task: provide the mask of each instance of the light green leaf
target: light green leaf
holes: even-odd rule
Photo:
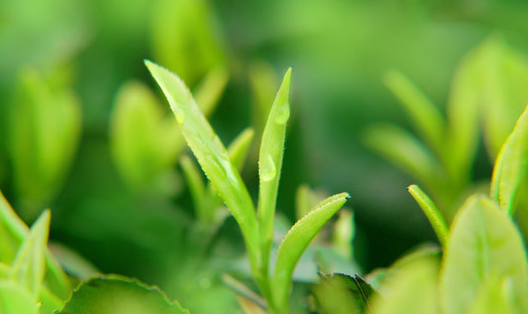
[[[165,294],[156,287],[151,287],[137,281],[115,275],[110,275],[104,277],[91,279],[83,283],[72,295],[58,314],[74,314],[78,313],[87,314],[114,314],[118,313],[137,314],[189,314],[189,311],[182,308],[178,302],[169,300]]]
[[[412,121],[424,140],[428,143],[432,150],[436,152],[441,152],[444,148],[444,144],[445,122],[443,116],[435,105],[411,82],[399,71],[393,70],[385,74],[385,83],[389,88],[400,100],[404,108],[408,113],[412,119]]]
[[[448,132],[446,140],[448,149],[444,150],[443,158],[446,164],[450,178],[455,186],[464,186],[469,179],[469,173],[478,145],[479,139],[478,135],[479,109],[481,102],[480,88],[482,79],[478,71],[478,54],[475,52],[470,52],[458,65],[453,78],[452,83],[447,110],[447,115],[449,123],[448,128]]]
[[[11,264],[14,260],[17,252],[22,242],[28,237],[29,229],[16,214],[0,191],[0,231],[5,231],[1,238],[0,262]],[[68,296],[70,287],[67,276],[61,268],[58,262],[48,250],[46,250],[46,258],[47,268],[45,282],[51,291],[62,298],[66,298]],[[10,250],[5,250],[6,246]]]
[[[342,193],[330,197],[323,201],[308,214],[302,218],[292,227],[284,238],[278,250],[275,268],[272,279],[272,294],[275,304],[280,311],[285,312],[289,312],[289,294],[291,287],[292,275],[296,265],[302,254],[310,242],[327,221],[339,210],[350,197],[348,193]]]
[[[407,188],[409,192],[421,208],[428,219],[436,234],[442,246],[445,246],[448,236],[449,231],[447,225],[443,216],[437,208],[433,201],[416,185],[412,185]]]
[[[184,0],[161,0],[155,2],[152,12],[152,30],[151,34],[153,53],[156,60],[165,65],[171,70],[177,72],[182,79],[190,86],[194,86],[196,82],[212,69],[225,63],[225,50],[221,39],[219,26],[215,21],[209,1],[203,0],[188,1]]]
[[[29,234],[22,244],[11,267],[9,275],[11,279],[27,289],[31,294],[38,298],[45,273],[45,254],[49,231],[50,219],[50,212],[46,209],[32,227]]]
[[[4,280],[0,280],[0,313],[4,313],[9,314],[14,313],[35,314],[39,314],[39,307],[38,303],[33,295],[23,287],[19,285],[12,281]]]
[[[9,125],[9,136],[7,144],[13,167],[13,177],[15,192],[25,201],[20,209],[21,214],[28,220],[34,220],[40,213],[42,204],[48,202],[54,197],[61,187],[74,156],[80,136],[82,119],[80,103],[68,86],[64,86],[52,88],[49,83],[34,68],[27,68],[20,72],[19,86],[16,92],[10,114]]]
[[[528,61],[525,56],[514,50],[507,45],[501,37],[494,35],[487,40],[478,48],[480,55],[479,74],[482,78],[483,82],[481,96],[485,105],[484,110],[484,132],[486,143],[492,159],[497,155],[501,147],[513,128],[515,122],[524,109],[528,101]]]
[[[228,148],[228,154],[230,158],[232,164],[236,167],[238,171],[241,171],[247,158],[248,152],[254,137],[254,130],[251,128],[247,128],[240,134],[233,141]]]
[[[498,201],[502,209],[508,212],[508,214],[513,215],[515,210],[514,206],[515,196],[520,185],[525,177],[528,159],[528,106],[518,120],[512,132],[502,147],[495,163],[491,185],[491,197]]]
[[[209,116],[213,112],[217,105],[226,87],[229,77],[229,75],[226,68],[220,67],[211,70],[205,77],[197,88],[194,93],[196,102],[205,116]]]
[[[377,295],[372,302],[372,310],[368,313],[375,314],[421,314],[426,313],[431,314],[440,313],[438,303],[437,279],[438,267],[436,261],[429,259],[420,259],[414,261],[403,267],[388,280],[382,284],[384,293],[383,296]]]
[[[440,290],[442,306],[446,313],[458,314],[467,313],[470,305],[468,301],[475,300],[481,287],[491,277],[505,278],[509,283],[512,295],[514,309],[515,313],[528,313],[528,282],[527,263],[521,236],[510,218],[492,201],[488,198],[480,195],[475,195],[468,199],[459,211],[453,223],[445,252],[440,282]]]
[[[199,170],[196,166],[194,161],[188,156],[185,155],[180,158],[180,164],[188,187],[191,195],[196,212],[197,217],[199,221],[210,221],[211,217],[210,213],[212,210],[204,208],[205,190],[205,185],[203,181],[202,175]]]
[[[271,107],[274,102],[274,96],[279,84],[279,79],[271,65],[263,61],[259,61],[251,63],[249,70],[249,81],[251,89],[253,106],[252,107],[252,114],[253,124],[257,133],[260,136],[264,130]]]
[[[177,156],[181,153],[184,143],[179,131],[179,127],[172,116],[167,117],[161,104],[153,93],[142,83],[132,81],[123,85],[118,91],[110,121],[110,142],[113,155],[117,167],[127,184],[136,189],[147,189],[152,187],[155,180],[159,179],[162,174],[170,170],[175,163]]]
[[[466,313],[473,314],[493,314],[497,313],[506,314],[512,314],[516,313],[513,309],[513,301],[511,297],[509,281],[504,279],[500,281],[498,278],[490,277],[480,287],[479,291],[474,301],[471,305],[470,310]]]
[[[347,259],[352,258],[353,254],[353,249],[352,242],[354,238],[355,234],[354,213],[350,210],[344,209],[339,212],[338,217],[333,227],[332,241],[332,245],[335,250],[342,256]]]
[[[396,126],[388,124],[380,124],[368,129],[364,135],[365,144],[394,163],[428,187],[433,190],[445,181],[441,166],[428,149],[418,140],[406,131]]]
[[[262,263],[262,270],[267,277],[269,256],[273,239],[273,224],[275,216],[276,204],[283,157],[286,128],[286,124],[290,115],[289,95],[291,75],[291,67],[286,73],[271,109],[268,118],[262,137],[259,155],[259,184],[258,217],[261,241]]]
[[[320,282],[313,289],[314,296],[317,304],[318,313],[337,314],[359,314],[364,313],[370,308],[370,304],[372,300],[377,293],[372,287],[360,277],[356,275],[355,277],[337,273],[330,275],[323,275]]]
[[[166,96],[181,128],[181,132],[207,176],[214,186],[239,224],[243,234],[253,270],[257,271],[260,260],[259,234],[256,216],[251,198],[237,170],[231,162],[226,149],[198,107],[184,83],[173,73],[149,61],[144,61],[147,66]]]
[[[40,314],[54,314],[56,310],[58,310],[63,306],[64,302],[65,301],[55,295],[51,292],[45,287],[43,287],[40,297],[41,306],[40,309]]]
[[[295,207],[297,220],[303,217],[317,204],[314,202],[314,198],[312,194],[312,191],[308,185],[303,184],[298,187],[296,194],[296,200]]]

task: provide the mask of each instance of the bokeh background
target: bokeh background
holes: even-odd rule
[[[121,273],[167,288],[175,298],[185,294],[163,280],[174,276],[176,283],[191,281],[203,288],[211,287],[210,277],[187,269],[182,257],[195,246],[188,226],[195,214],[174,151],[157,139],[165,133],[155,122],[169,115],[168,105],[143,64],[143,59],[150,59],[178,73],[192,89],[198,86],[211,71],[218,70],[228,74],[226,87],[209,119],[224,143],[230,143],[246,126],[255,126],[257,135],[265,117],[258,109],[272,102],[282,76],[288,67],[293,66],[291,101],[292,114],[287,135],[278,209],[292,223],[295,218],[295,197],[298,186],[304,183],[330,194],[345,191],[353,195],[347,206],[354,211],[356,234],[353,245],[355,258],[363,273],[391,264],[396,258],[419,243],[436,241],[429,224],[405,188],[417,180],[367,147],[364,140],[365,130],[379,122],[390,122],[412,132],[412,125],[401,105],[384,83],[385,73],[394,68],[405,74],[444,113],[448,105],[455,71],[467,55],[491,41],[514,52],[522,72],[528,58],[528,3],[524,1],[460,0],[289,1],[123,0],[0,0],[0,188],[22,218],[30,223],[43,208],[53,209],[51,240],[72,248],[105,273]],[[235,221],[228,218],[220,227],[217,254],[231,255],[244,249]],[[478,142],[470,173],[472,185],[490,179],[493,161],[483,141]],[[117,103],[144,99],[157,105],[155,112],[132,113],[129,122],[118,121]],[[519,75],[512,118],[503,122],[510,130],[516,117],[528,102],[527,76],[525,71]],[[255,198],[258,186],[255,146],[242,174]],[[125,134],[115,131],[122,122]],[[507,77],[499,84],[512,86]],[[133,90],[130,95],[121,95],[126,88]],[[151,114],[158,120],[144,121]],[[118,141],[129,141],[123,149]]]

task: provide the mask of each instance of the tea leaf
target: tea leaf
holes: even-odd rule
[[[528,159],[528,106],[518,120],[512,132],[502,147],[495,163],[491,185],[491,196],[498,201],[502,209],[508,212],[508,214],[513,215],[515,210],[514,206],[515,196],[520,185],[525,177]]]
[[[198,87],[196,88],[194,93],[196,102],[205,116],[209,116],[213,112],[217,105],[226,87],[229,78],[229,74],[226,69],[222,67],[218,67],[211,70],[205,77]]]
[[[310,242],[327,221],[339,210],[350,197],[348,193],[342,193],[330,197],[322,202],[309,213],[298,221],[289,231],[284,238],[278,250],[275,268],[272,279],[272,291],[273,299],[278,307],[284,311],[288,310],[289,305],[289,292],[291,287],[292,275],[295,267],[302,254]]]
[[[442,151],[444,144],[443,139],[445,130],[445,124],[443,116],[435,105],[412,83],[399,71],[394,70],[389,72],[385,75],[385,83],[399,99],[410,116],[415,126],[418,130],[423,138],[430,146],[434,151],[438,152]]]
[[[241,171],[247,158],[248,152],[255,134],[254,130],[251,128],[247,128],[229,145],[228,150],[228,154],[232,163],[237,169],[239,171]]]
[[[481,78],[478,70],[479,62],[477,53],[472,53],[463,59],[457,67],[452,83],[447,110],[447,115],[449,123],[448,128],[448,132],[446,140],[448,149],[444,151],[443,159],[445,160],[449,175],[452,179],[454,185],[459,186],[464,186],[469,179],[469,172],[478,146],[479,136],[478,138],[479,107],[481,97],[479,91]]]
[[[45,254],[49,231],[50,217],[50,212],[46,209],[32,227],[29,234],[22,244],[11,267],[9,275],[11,279],[27,289],[34,296],[38,298],[45,273]]]
[[[180,159],[180,164],[188,187],[193,201],[197,216],[199,221],[209,221],[210,216],[208,209],[204,208],[203,203],[205,196],[205,185],[203,181],[202,175],[199,171],[194,162],[189,156],[184,155]]]
[[[111,117],[110,128],[111,149],[118,169],[125,180],[132,188],[147,189],[153,187],[153,182],[166,172],[176,163],[177,157],[181,152],[184,144],[180,134],[178,126],[173,117],[166,117],[161,104],[151,90],[140,82],[128,82],[119,88]]]
[[[184,137],[207,176],[214,186],[239,224],[245,239],[249,257],[254,271],[260,260],[259,244],[260,244],[257,221],[252,200],[237,170],[231,162],[226,149],[197,106],[185,84],[173,73],[147,60],[144,62],[160,86],[169,102],[179,124]]]
[[[28,237],[29,229],[16,214],[0,191],[0,232],[4,231],[6,233],[2,235],[1,239],[2,250],[0,250],[0,262],[11,264],[13,261],[21,243]],[[67,276],[61,268],[59,263],[50,252],[46,249],[46,256],[47,268],[45,281],[51,291],[58,296],[65,299],[68,296],[70,287]],[[7,246],[11,251],[4,250]],[[8,253],[4,255],[7,251]]]
[[[436,187],[444,179],[440,164],[426,147],[409,133],[398,127],[388,124],[381,124],[368,129],[364,136],[365,143],[372,149],[378,152],[389,160],[393,162],[405,171],[419,180],[429,187]]]
[[[510,293],[509,281],[504,279],[500,280],[497,278],[491,277],[482,284],[475,299],[472,303],[468,312],[470,314],[493,314],[497,313],[506,314],[514,314],[513,306]]]
[[[379,294],[372,300],[372,314],[406,314],[439,313],[439,309],[437,297],[438,293],[437,288],[437,277],[438,267],[434,260],[428,259],[418,259],[404,266],[387,281],[382,284],[384,293],[383,297]]]
[[[21,286],[12,281],[4,280],[0,280],[0,313],[4,313],[8,314],[13,313],[36,314],[40,313],[38,304],[34,296],[31,295],[31,293]]]
[[[443,216],[437,208],[433,201],[416,185],[412,185],[408,187],[409,194],[410,193],[421,208],[428,219],[434,230],[442,246],[445,246],[448,236],[449,231],[447,225]]]
[[[263,132],[259,155],[259,184],[258,217],[261,241],[262,263],[263,271],[267,274],[269,256],[273,239],[273,224],[275,216],[276,203],[284,150],[284,145],[286,129],[286,124],[289,118],[290,113],[289,94],[291,74],[291,67],[286,73],[275,100],[271,108],[266,125]]]
[[[165,294],[156,287],[150,287],[138,281],[115,275],[111,275],[103,277],[91,279],[83,283],[72,295],[58,314],[75,313],[92,314],[112,314],[116,313],[143,314],[189,314],[188,310],[182,308],[178,302],[169,300]]]
[[[467,313],[469,307],[468,300],[474,300],[483,284],[491,277],[507,278],[511,289],[514,311],[518,313],[528,313],[528,300],[526,296],[528,292],[528,282],[527,263],[522,241],[519,233],[510,218],[492,201],[488,198],[480,195],[474,195],[462,207],[455,218],[446,247],[440,281],[440,292],[442,305],[446,313]]]
[[[319,283],[313,289],[314,296],[318,305],[317,310],[321,313],[344,313],[359,313],[364,313],[370,306],[372,299],[377,293],[372,287],[359,276],[354,277],[338,273],[330,275],[324,275]]]

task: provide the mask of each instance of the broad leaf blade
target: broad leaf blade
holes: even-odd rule
[[[426,313],[431,314],[440,313],[438,303],[437,279],[438,267],[436,261],[429,259],[419,259],[403,267],[392,277],[388,281],[383,283],[382,287],[385,292],[383,297],[378,294],[373,301],[371,314],[421,314]]]
[[[445,252],[441,277],[440,290],[442,298],[441,302],[446,313],[460,314],[465,313],[469,310],[468,300],[474,300],[481,286],[491,277],[507,278],[510,282],[514,309],[516,313],[528,313],[528,307],[528,282],[527,263],[521,236],[510,218],[492,201],[486,197],[477,195],[470,198],[459,211],[454,221],[447,244]]]
[[[157,314],[161,313],[172,314],[189,314],[189,311],[182,308],[178,302],[170,301],[165,294],[156,287],[151,287],[137,281],[118,276],[113,275],[100,278],[94,278],[85,282],[75,291],[59,313],[107,314],[121,313],[136,314]]]
[[[261,241],[262,262],[263,272],[267,275],[269,256],[273,239],[273,224],[275,216],[276,204],[283,157],[286,126],[290,113],[289,94],[291,74],[291,67],[286,73],[275,100],[271,108],[266,125],[263,132],[259,155],[259,188],[258,211],[258,217]]]
[[[284,238],[278,250],[275,268],[272,280],[272,295],[277,307],[283,310],[288,310],[289,302],[288,298],[292,279],[292,275],[296,265],[302,254],[310,242],[327,221],[339,210],[350,197],[348,193],[341,193],[328,198],[321,203],[308,214],[302,218],[292,227]]]
[[[180,126],[184,137],[207,176],[214,186],[239,224],[245,239],[248,253],[254,269],[259,263],[259,238],[257,221],[252,201],[248,192],[237,170],[231,163],[226,149],[197,106],[185,84],[173,73],[149,61],[144,61],[147,66],[166,96]]]
[[[511,289],[509,289],[509,284],[508,280],[491,277],[482,284],[477,295],[468,312],[470,314],[493,314],[497,313],[506,314],[512,314],[517,313],[512,309],[514,308],[511,297]]]
[[[49,231],[50,219],[50,212],[46,209],[32,227],[28,236],[23,242],[11,267],[10,272],[10,278],[25,288],[37,298],[39,296],[40,290],[45,274],[45,254]]]
[[[502,209],[508,212],[508,214],[513,215],[515,209],[514,204],[516,192],[525,177],[528,159],[528,106],[518,120],[512,132],[502,147],[495,164],[492,178],[491,189],[491,196],[498,201]]]
[[[387,73],[385,77],[385,82],[389,88],[400,100],[404,108],[408,113],[412,119],[412,121],[424,140],[426,141],[435,152],[439,152],[443,150],[444,144],[443,139],[445,131],[445,124],[443,116],[435,105],[412,83],[404,75],[398,71],[393,70]]]
[[[408,187],[408,191],[416,201],[421,208],[428,219],[434,230],[442,246],[444,246],[447,240],[449,231],[447,225],[443,216],[437,208],[433,201],[416,185],[412,185]]]
[[[355,277],[342,274],[323,275],[320,283],[313,288],[314,297],[318,306],[318,312],[323,313],[342,314],[364,313],[370,306],[372,299],[377,293],[370,284],[366,283],[362,278],[356,275]]]

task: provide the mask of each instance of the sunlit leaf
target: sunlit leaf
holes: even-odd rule
[[[15,282],[26,288],[34,296],[38,298],[44,278],[46,266],[45,254],[49,231],[50,219],[51,218],[49,210],[45,210],[32,227],[29,234],[21,245],[11,266],[9,276]]]
[[[149,61],[145,61],[145,63],[165,94],[180,126],[182,134],[199,162],[205,173],[216,189],[237,221],[244,235],[249,256],[255,272],[260,260],[259,247],[260,243],[256,216],[251,198],[237,170],[231,162],[226,149],[197,106],[185,84],[173,73]]]
[[[265,128],[262,137],[259,155],[259,184],[258,217],[261,241],[262,263],[263,271],[267,273],[269,256],[271,247],[273,240],[273,224],[275,216],[276,204],[284,151],[284,146],[286,130],[286,125],[290,115],[289,95],[291,74],[291,67],[286,73],[275,100],[271,108]]]
[[[493,314],[497,313],[506,314],[512,314],[516,313],[513,309],[514,307],[512,303],[511,292],[509,285],[509,280],[500,280],[494,277],[490,277],[480,287],[475,299],[472,303],[468,312],[470,314]]]
[[[29,229],[16,214],[0,191],[0,231],[4,232],[1,238],[0,262],[11,264],[14,260],[20,245],[27,237],[29,233]],[[47,267],[45,281],[51,291],[62,298],[66,298],[69,293],[69,283],[66,275],[58,262],[48,250],[46,250],[46,259]]]
[[[182,308],[178,302],[169,300],[165,294],[156,287],[151,287],[137,281],[114,275],[100,278],[91,279],[85,282],[77,289],[73,293],[71,297],[64,306],[58,313],[67,314],[83,313],[84,314],[113,314],[117,313],[140,314],[189,314],[189,311]]]
[[[35,297],[28,291],[23,287],[19,285],[12,281],[4,280],[0,280],[0,313],[4,313],[9,314],[13,313],[36,314],[40,313],[38,304]]]
[[[278,250],[275,268],[272,279],[272,293],[275,304],[279,308],[285,310],[289,309],[289,294],[291,287],[292,275],[296,265],[302,254],[310,242],[327,221],[341,208],[349,197],[349,193],[341,193],[328,198],[321,203],[308,214],[299,220],[290,230],[283,240]]]
[[[373,299],[372,310],[368,313],[377,314],[407,314],[440,313],[438,300],[437,281],[438,266],[435,260],[429,259],[419,259],[408,264],[403,267],[388,280],[382,284],[384,293],[383,296],[378,295]]]
[[[507,139],[498,155],[494,168],[491,185],[491,196],[498,201],[502,209],[513,215],[515,210],[514,205],[515,197],[516,193],[526,174],[526,170],[528,159],[528,106],[518,120],[513,131]]]
[[[505,212],[501,211],[497,204],[486,197],[479,195],[474,195],[462,207],[455,218],[446,247],[441,276],[440,289],[442,306],[447,313],[466,313],[469,309],[469,301],[475,300],[482,285],[491,277],[505,278],[508,282],[511,290],[514,310],[517,313],[528,313],[528,282],[527,263],[521,236],[511,220]]]
[[[228,154],[233,165],[240,171],[241,171],[247,158],[248,152],[254,137],[254,130],[251,128],[247,128],[229,145],[228,150]]]
[[[410,193],[421,208],[428,219],[434,230],[441,244],[444,245],[446,243],[449,231],[446,223],[444,218],[432,200],[416,185],[412,185],[408,187],[409,194]]]
[[[225,53],[219,32],[219,27],[215,21],[209,1],[203,0],[188,1],[184,0],[161,0],[155,2],[152,12],[152,46],[155,59],[166,66],[171,70],[177,72],[190,86],[194,86],[196,82],[212,69],[223,64],[225,59]]]

